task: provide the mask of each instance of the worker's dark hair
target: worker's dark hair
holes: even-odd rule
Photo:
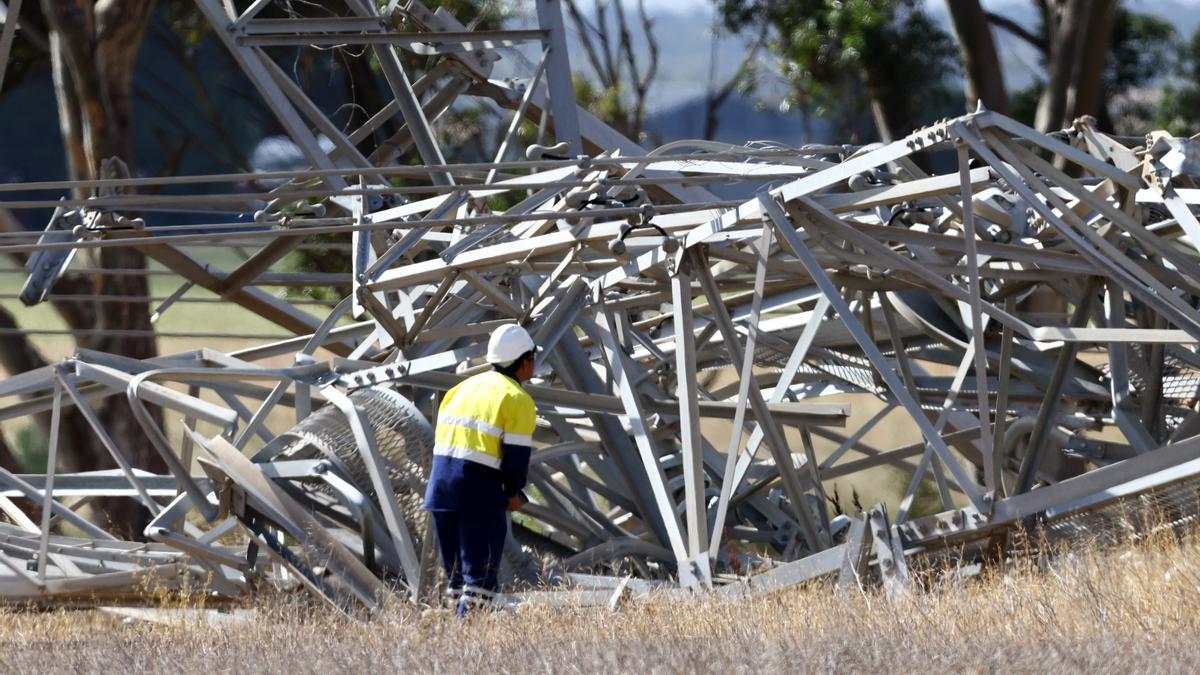
[[[530,350],[525,353],[506,366],[502,367],[498,365],[494,366],[495,370],[516,380],[515,374],[527,359],[532,360],[535,356],[535,350]]]

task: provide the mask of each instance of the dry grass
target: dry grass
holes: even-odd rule
[[[217,628],[195,625],[167,626],[127,621],[97,612],[11,612],[0,615],[0,664],[6,672],[172,671],[177,672],[331,672],[466,671],[604,672],[925,671],[968,671],[1191,672],[1200,661],[1200,541],[1167,538],[1121,550],[1076,552],[1040,569],[1032,560],[978,578],[940,581],[891,601],[881,591],[837,593],[823,584],[740,600],[652,601],[625,606],[615,613],[593,608],[533,608],[476,617],[460,625],[445,611],[398,607],[366,622],[294,600],[264,602],[253,621]]]

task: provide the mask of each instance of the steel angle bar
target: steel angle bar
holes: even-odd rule
[[[709,550],[709,527],[705,510],[705,487],[703,461],[703,442],[698,407],[698,392],[693,326],[693,302],[690,276],[682,270],[672,276],[671,283],[674,324],[679,328],[675,333],[675,359],[676,395],[679,402],[680,448],[684,462],[685,495],[688,555],[692,559],[711,554]]]
[[[872,551],[875,556],[888,598],[895,598],[906,591],[909,581],[909,577],[904,553],[898,537],[893,542],[892,529],[888,521],[886,510],[881,504],[868,511],[868,526],[870,530]]]
[[[1078,342],[1103,342],[1110,341],[1160,343],[1196,343],[1200,340],[1186,330],[1123,329],[1034,326],[1011,313],[986,302],[982,307],[983,312],[1026,337],[1039,342],[1073,341]],[[921,281],[952,299],[966,303],[970,302],[969,294],[965,290],[930,271],[927,266],[898,253],[856,229],[845,224],[837,217],[810,199],[800,197],[799,202],[808,208],[806,213],[813,217],[813,222],[829,228],[832,235],[843,238],[901,269],[912,274]],[[1018,180],[1015,176],[1010,175],[1005,179]],[[1029,193],[1029,199],[1035,198]]]
[[[1200,322],[1195,311],[1157,280],[1144,274],[1130,259],[1084,223],[1041,181],[1028,170],[1021,172],[1022,162],[1010,148],[999,142],[991,147],[972,129],[963,129],[961,137],[981,159],[993,167],[1027,203],[1072,244],[1074,248],[1100,270],[1106,270],[1128,290],[1148,305],[1155,308],[1192,338],[1200,337]],[[1034,194],[1034,189],[1046,198],[1045,203]],[[1018,176],[1013,170],[1023,174]],[[1004,158],[1003,163],[997,155]]]
[[[22,531],[40,536],[41,531],[25,512],[17,507],[7,496],[0,495],[0,510]],[[52,562],[67,575],[78,575],[82,572],[69,558],[50,551],[49,555]],[[111,535],[107,535],[107,539],[115,541]],[[23,490],[21,495],[30,498]],[[105,540],[104,536],[97,540]],[[36,496],[30,499],[36,500]]]
[[[847,554],[847,543],[822,550],[800,559],[782,564],[768,571],[749,577],[744,584],[730,584],[722,587],[719,592],[722,595],[738,596],[747,593],[755,594],[776,591],[810,581],[840,571]]]
[[[286,379],[282,379],[275,386],[270,393],[244,427],[238,434],[233,442],[234,446],[240,450],[244,448],[249,439],[263,427],[268,416],[286,392],[292,382]]]
[[[179,534],[165,528],[156,528],[148,532],[148,537],[155,541],[165,544],[204,561],[227,567],[242,572],[248,570],[249,565],[244,556],[239,556]],[[239,588],[231,584],[225,584],[223,591],[227,594],[236,593]],[[224,575],[218,574],[214,576],[214,581],[223,581]]]
[[[469,269],[460,270],[461,277],[485,297],[493,302],[496,309],[514,318],[520,318],[524,313],[524,308],[497,286],[477,272]]]
[[[1194,257],[1186,254],[1160,237],[1151,232],[1133,217],[1097,195],[1066,173],[1027,149],[1013,143],[1008,139],[997,136],[992,132],[988,132],[987,137],[992,146],[1002,146],[1023,160],[1029,167],[1038,172],[1048,180],[1053,181],[1070,196],[1078,200],[1079,211],[1086,208],[1093,210],[1133,236],[1137,242],[1174,264],[1185,277],[1194,279],[1200,276],[1200,266]],[[1082,218],[1083,214],[1074,209],[1070,215],[1056,204],[1065,219],[1073,217]],[[1185,229],[1191,225],[1179,222]],[[1053,196],[1061,198],[1056,190]],[[1200,224],[1194,230],[1200,233]]]
[[[408,332],[405,324],[396,314],[403,313],[405,308],[402,304],[393,311],[378,296],[383,294],[372,294],[364,287],[360,287],[354,295],[360,301],[360,305],[374,320],[377,325],[376,329],[367,339],[363,340],[351,354],[349,358],[361,358],[364,353],[369,351],[377,341],[383,350],[406,339]]]
[[[281,488],[265,477],[258,468],[220,437],[209,439],[196,433],[196,443],[207,449],[217,463],[214,468],[236,482],[253,502],[254,509],[260,512],[304,546],[309,557],[320,562],[339,578],[338,590],[327,584],[316,585],[317,581],[307,575],[300,575],[312,583],[315,591],[336,603],[342,589],[349,591],[357,601],[370,609],[377,609],[381,600],[388,592],[386,586],[325,529],[305,507],[298,503]],[[270,546],[273,539],[258,528],[257,534]],[[299,559],[280,554],[289,564],[302,563]],[[252,532],[256,529],[247,523]]]
[[[27,591],[31,596],[35,590],[43,588],[44,584],[39,578],[29,573],[24,564],[15,560],[4,552],[0,552],[0,563],[10,570],[18,579],[26,584]],[[0,591],[0,597],[8,596],[7,592]]]
[[[828,532],[822,536],[813,520],[798,473],[796,469],[784,434],[770,410],[759,389],[752,382],[745,389],[746,398],[765,435],[767,444],[784,485],[784,490],[796,513],[801,530],[810,550],[815,551],[829,546]],[[699,250],[693,250],[690,255],[692,272],[696,275],[722,338],[726,349],[742,383],[753,381],[753,373],[746,369],[745,362],[753,363],[753,342],[743,351],[732,321],[724,306],[720,291],[710,272],[706,258]],[[741,429],[734,429],[735,434]]]
[[[805,325],[773,390],[769,403],[778,403],[788,396],[790,388],[805,360],[822,324],[830,306],[828,298],[820,296]],[[734,486],[740,484],[764,437],[761,425],[756,425],[748,442],[745,453],[739,458],[733,481]]]
[[[174,587],[178,585],[176,581],[186,567],[183,563],[173,562],[171,563],[132,570],[96,574],[74,577],[48,579],[43,587],[32,597],[26,599],[33,600],[75,595],[91,597],[108,593],[120,593],[147,581],[152,581],[161,586]],[[23,600],[14,595],[4,594],[6,600]]]
[[[1187,234],[1193,248],[1200,252],[1200,223],[1176,190],[1168,188],[1168,192],[1159,189],[1159,200]],[[1150,188],[1151,192],[1157,188]]]
[[[542,350],[538,355],[536,364],[540,369],[561,338],[574,327],[575,319],[587,304],[587,285],[581,277],[575,277],[566,284],[566,288],[554,303],[553,309],[537,322],[533,330],[534,340]]]
[[[1158,444],[1137,416],[1132,399],[1129,382],[1128,350],[1125,344],[1110,343],[1107,348],[1109,360],[1109,382],[1112,399],[1112,412],[1117,425],[1135,451],[1140,454],[1155,449]],[[1105,300],[1106,319],[1111,327],[1125,324],[1125,308],[1124,291],[1110,279],[1106,285]]]
[[[559,0],[537,0],[536,5],[538,23],[544,34],[542,46],[549,59],[546,66],[546,78],[550,93],[550,107],[556,136],[560,141],[568,143],[568,151],[572,156],[583,153],[583,147],[566,38],[566,32]]]
[[[251,47],[271,47],[288,46],[311,47],[336,47],[365,45],[399,47],[422,56],[444,55],[512,47],[542,39],[542,31],[505,30],[501,31],[478,31],[465,34],[379,31],[356,31],[352,29],[336,33],[327,33],[322,31],[304,32],[271,32],[263,26],[256,25],[265,20],[250,22],[245,28],[246,35],[238,39],[239,44]]]
[[[53,510],[50,505],[54,502],[54,479],[56,474],[57,452],[60,439],[60,428],[62,408],[62,381],[56,371],[54,381],[54,399],[48,443],[46,486],[43,491],[41,533],[41,541],[39,549],[37,568],[37,573],[40,583],[44,585],[47,571],[47,550],[50,534],[50,519]]]
[[[222,425],[223,430],[231,428],[238,418],[238,413],[220,408],[147,381],[151,378],[169,374],[169,369],[151,370],[132,376],[110,368],[79,362],[76,371],[92,380],[101,377],[113,381],[126,383],[126,395],[135,419],[139,424],[172,473],[178,478],[182,487],[192,498],[201,514],[211,522],[216,515],[216,507],[208,502],[204,491],[190,474],[190,469],[175,452],[163,431],[145,407],[146,401],[167,407],[179,409],[191,416],[212,421],[206,414],[212,409],[227,413],[233,417]],[[177,369],[176,372],[187,373],[196,369]]]
[[[248,423],[253,420],[254,414],[233,392],[224,387],[217,386],[215,390],[216,394],[233,410],[237,413],[239,419],[244,420]],[[274,438],[270,430],[258,424],[254,433],[265,443],[270,443]],[[180,455],[181,464],[185,466],[190,465],[190,456],[184,456],[190,454],[192,448],[189,446],[181,448]],[[232,427],[225,435],[232,435]]]
[[[966,257],[968,269],[968,287],[975,368],[976,390],[980,429],[980,444],[983,460],[985,485],[995,485],[993,454],[990,432],[990,419],[988,393],[986,387],[988,376],[985,331],[986,323],[982,309],[982,290],[979,277],[979,259],[976,240],[977,235],[971,186],[972,172],[969,167],[968,147],[960,141],[957,145],[960,183],[963,235],[966,245]]]
[[[871,551],[871,532],[868,521],[868,514],[860,513],[853,517],[846,537],[845,548],[845,553],[837,581],[837,588],[842,589],[852,588],[863,589],[863,577],[866,573]]]
[[[393,47],[385,45],[372,45],[385,79],[392,91],[406,125],[409,129],[420,156],[426,165],[444,165],[445,161],[443,155],[409,79]],[[367,17],[378,17],[375,7],[365,0],[347,0],[347,4],[356,15]],[[454,177],[448,172],[435,170],[430,173],[431,180],[437,185],[455,185]]]
[[[71,497],[126,496],[137,498],[138,492],[124,473],[119,469],[75,473],[57,474],[55,478],[54,494],[56,498]],[[139,470],[134,470],[134,475],[144,487],[146,493],[153,497],[176,497],[178,493],[176,480],[172,476],[154,474]],[[18,477],[40,492],[44,489],[47,481],[47,474],[17,474]],[[19,490],[11,488],[0,488],[0,494],[13,498],[19,498],[23,496]]]
[[[826,537],[832,542],[832,534],[826,501],[827,497],[821,476],[819,465],[812,440],[812,434],[807,426],[800,426],[799,430],[804,451],[806,467],[808,471],[808,476],[816,492],[817,510],[822,530],[826,533]]]
[[[380,17],[331,16],[315,17],[289,16],[285,18],[266,18],[243,22],[239,27],[245,35],[316,35],[346,32],[377,32],[386,28],[386,22]]]
[[[353,297],[351,315],[360,320],[365,311],[360,293],[361,284],[370,279],[365,273],[376,260],[375,251],[372,245],[372,233],[356,229],[351,234],[352,247],[351,256],[351,288]],[[364,196],[351,197],[351,214],[357,226],[364,223],[364,215],[369,209]],[[379,321],[381,316],[391,320],[391,313],[387,309],[382,293],[377,295],[366,292],[362,295],[368,295],[377,301],[372,305],[381,305],[385,311],[371,313]],[[392,333],[392,326],[387,326]]]
[[[924,414],[918,402],[909,394],[907,389],[888,365],[885,358],[873,341],[869,338],[841,295],[792,226],[784,211],[774,199],[763,194],[760,198],[767,215],[771,218],[790,252],[801,260],[813,280],[830,301],[832,306],[892,393],[908,412],[938,456],[950,470],[956,482],[977,509],[985,510],[981,494],[977,487],[957,462],[950,450]]]
[[[602,509],[591,503],[582,495],[573,490],[565,488],[545,475],[538,482],[543,487],[549,489],[553,498],[564,502],[580,515],[572,519],[561,512],[535,505],[528,511],[528,515],[585,541],[595,538],[608,538],[625,536],[626,532],[609,518]],[[596,481],[584,481],[593,492],[597,485]],[[614,503],[621,501],[617,499]]]
[[[140,477],[136,475],[130,462],[124,451],[115,443],[91,407],[80,393],[77,388],[63,378],[56,371],[55,380],[68,395],[93,432],[118,465],[122,473],[137,492],[140,502],[156,517],[159,513],[161,508],[157,502],[150,497]]]
[[[835,213],[842,213],[866,210],[880,206],[891,205],[931,197],[952,195],[958,192],[964,199],[978,189],[989,185],[992,179],[990,169],[986,168],[969,169],[966,184],[960,182],[960,177],[955,174],[948,174],[902,182],[898,184],[854,192],[815,195],[813,200]]]
[[[331,169],[336,168],[321,149],[317,140],[277,84],[257,53],[238,44],[236,35],[230,31],[232,20],[227,16],[217,0],[196,0],[197,6],[214,28],[214,32],[225,45],[235,60],[263,97],[268,106],[309,161],[316,168]],[[323,181],[335,189],[343,189],[347,184],[336,175],[322,177]]]
[[[471,80],[452,69],[448,71],[449,79],[422,107],[422,113],[429,122],[435,122],[470,88]],[[375,165],[385,165],[397,163],[414,143],[411,127],[405,125],[379,144],[367,158]],[[422,186],[414,188],[392,188],[392,191],[398,194],[410,189],[422,192],[434,191]],[[455,172],[445,168],[445,174],[453,176]],[[415,83],[413,93],[417,93]]]
[[[1075,360],[1079,343],[1069,342],[1061,346],[1056,362],[1027,445],[1021,461],[1020,470],[1014,490],[1014,495],[1030,491],[1040,469],[1047,442],[1053,429],[1058,424],[1058,413],[1067,376]],[[1072,325],[1080,325],[1088,320],[1095,295],[1099,287],[1098,278],[1091,278],[1085,286],[1082,298],[1077,303],[1071,321]]]
[[[375,259],[363,273],[367,280],[374,281],[386,270],[396,264],[404,256],[420,244],[430,228],[417,228],[408,232],[397,242]],[[462,191],[457,191],[449,194],[443,198],[428,212],[427,217],[434,220],[444,219],[468,202],[468,194]],[[371,214],[364,213],[364,222],[371,218]]]
[[[843,440],[820,464],[821,471],[825,471],[834,466],[841,457],[851,450],[858,450],[859,444],[863,437],[870,431],[891,412],[895,409],[896,405],[890,403],[882,408],[865,422],[861,423],[857,429]]]
[[[240,32],[248,22],[255,18],[259,13],[275,0],[254,0],[236,19],[228,28],[234,32]]]
[[[239,290],[258,279],[260,275],[268,270],[270,266],[298,248],[303,243],[304,235],[274,239],[247,260],[215,284],[213,290],[223,297],[233,291]]]
[[[152,528],[163,528],[176,531],[193,508],[193,503],[190,496],[185,492],[180,492],[164,507],[155,515],[147,525],[143,532],[144,535]],[[208,534],[220,530],[219,526],[210,530]],[[215,537],[204,542],[211,543],[215,541]],[[194,430],[189,430],[189,437]],[[209,535],[198,535],[202,538]]]
[[[9,0],[5,13],[3,29],[0,33],[0,91],[2,91],[8,64],[11,47],[20,19],[20,13],[23,0]]]
[[[490,183],[494,180],[500,164],[507,153],[510,143],[515,139],[521,123],[525,118],[525,114],[533,95],[539,85],[550,55],[550,48],[545,48],[526,86],[525,92],[522,96],[504,136],[498,148],[493,161],[497,166],[491,169],[484,180],[485,183]]]
[[[1001,477],[1003,469],[1004,457],[997,450],[1001,445],[1005,436],[1009,413],[1009,399],[1015,340],[1012,328],[1006,325],[1002,327],[1000,339],[1001,345],[995,407],[996,416],[991,444],[992,452],[992,471],[984,476],[990,475],[992,482],[986,483],[986,487],[993,493],[994,498],[1001,498],[1005,496],[1005,487]],[[1011,313],[1016,307],[1016,297],[1008,296],[1005,300],[1005,310]]]
[[[114,536],[83,518],[55,500],[49,499],[49,508],[53,514],[83,531],[92,537],[103,540],[115,540]],[[36,503],[43,500],[52,490],[39,490],[34,487],[16,475],[0,467],[0,482],[20,491],[22,496]],[[42,532],[32,522],[25,518],[24,520],[32,530]],[[12,510],[5,509],[6,514],[13,518],[13,510],[18,511],[14,506]],[[2,503],[13,504],[5,496]]]
[[[395,494],[386,466],[377,446],[374,433],[366,416],[345,394],[330,385],[322,389],[323,395],[343,413],[352,431],[360,455],[371,479],[388,531],[399,553],[406,579],[411,587],[411,593],[414,598],[420,597],[420,566],[412,536],[396,501]]]
[[[224,428],[233,425],[238,420],[238,412],[177,391],[148,380],[172,377],[189,384],[202,383],[206,387],[216,387],[221,384],[222,388],[245,395],[269,392],[264,388],[248,388],[242,383],[246,380],[269,380],[288,379],[294,375],[301,379],[304,371],[298,369],[292,372],[285,370],[181,367],[156,367],[152,364],[142,365],[137,372],[125,372],[114,367],[76,360],[75,367],[78,376],[116,389],[135,390],[135,396],[148,402],[185,413]]]
[[[974,124],[982,128],[991,128],[1005,131],[1077,164],[1099,176],[1105,177],[1134,192],[1142,187],[1142,182],[1137,177],[1072,146],[1057,140],[1048,135],[1040,133],[1031,128],[1005,116],[989,111],[971,116]]]
[[[731,440],[726,455],[726,467],[714,523],[714,542],[719,541],[729,503],[737,487],[741,483],[757,449],[765,435],[762,423],[755,426],[744,453],[739,456],[741,430],[749,397],[749,377],[741,377],[739,386],[737,411],[735,415]],[[803,361],[829,306],[827,298],[821,297],[812,313],[774,389],[770,403],[779,403],[786,395],[789,387]],[[753,346],[757,331],[753,331],[747,344],[746,359],[751,358],[754,350]],[[756,269],[756,303],[761,302],[762,292],[757,290],[759,275],[757,271],[764,268],[765,264],[759,264]],[[760,263],[765,263],[766,250],[760,249]],[[711,555],[716,557],[716,543],[714,543]],[[749,366],[744,363],[742,372],[748,372]],[[764,239],[768,230],[764,227]],[[751,315],[757,318],[757,311]],[[713,326],[720,326],[714,321]]]
[[[946,393],[938,416],[933,426],[935,432],[940,434],[959,395],[976,353],[981,350],[973,339],[968,345],[950,386]],[[902,522],[906,520],[923,478],[923,472],[932,464],[937,471],[932,445],[927,445],[925,452],[912,477],[898,509],[895,522]],[[944,508],[949,509],[953,506],[946,491],[943,479],[938,479],[938,486]],[[906,366],[903,370],[904,380],[909,392],[915,394],[916,389],[912,381],[912,374]],[[897,357],[902,363],[906,363],[906,357],[898,350]]]
[[[408,332],[410,344],[412,339],[419,335],[438,308],[446,296],[456,284],[464,284],[458,278],[458,272],[450,272],[439,282],[437,287],[427,300],[425,305],[415,319]]]
[[[587,325],[581,322],[580,326],[587,332],[593,332],[602,346],[613,378],[613,387],[621,400],[641,459],[642,468],[652,490],[657,511],[657,517],[663,524],[671,550],[681,567],[688,560],[687,547],[684,542],[675,504],[667,490],[665,476],[654,436],[647,423],[648,417],[633,383],[635,365],[631,363],[614,336],[617,330],[617,318],[609,311],[603,310],[604,319]]]
[[[303,334],[313,331],[320,323],[315,317],[284,301],[274,297],[260,288],[245,288],[221,294],[218,290],[221,277],[206,264],[201,262],[192,256],[169,245],[152,243],[143,244],[139,241],[133,244],[147,255],[182,277],[235,303],[292,332]],[[330,345],[331,351],[338,352],[340,346]]]
[[[1103,467],[1055,484],[997,501],[990,520],[994,523],[1010,522],[1037,515],[1048,517],[1065,514],[1192,476],[1200,472],[1200,438],[1192,438]]]
[[[635,556],[647,559],[668,562],[673,562],[671,551],[654,543],[631,537],[624,537],[603,542],[584,550],[565,559],[562,564],[564,570],[592,567],[628,556]]]

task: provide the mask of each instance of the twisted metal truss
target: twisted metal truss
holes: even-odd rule
[[[577,601],[667,586],[732,593],[779,587],[823,575],[902,586],[907,555],[947,547],[986,549],[1014,527],[1040,517],[1061,532],[1116,522],[1119,504],[1170,503],[1172,523],[1193,518],[1199,457],[1200,273],[1196,141],[1155,134],[1139,140],[1105,136],[1088,120],[1049,136],[985,110],[937,123],[892,143],[871,146],[737,147],[694,140],[646,151],[575,105],[558,0],[538,0],[535,30],[473,31],[416,1],[288,6],[314,15],[259,19],[268,2],[195,1],[311,167],[295,172],[6,184],[0,192],[92,190],[91,198],[6,200],[7,209],[57,208],[41,238],[6,237],[0,253],[31,253],[26,302],[43,301],[78,250],[135,247],[182,279],[159,312],[197,286],[269,320],[294,337],[226,353],[205,349],[142,361],[82,350],[67,361],[0,381],[0,420],[52,414],[49,475],[16,475],[0,470],[0,599],[16,602],[138,603],[153,586],[170,589],[201,576],[220,597],[238,598],[263,581],[297,581],[339,607],[377,607],[388,592],[424,599],[436,582],[436,548],[421,503],[438,395],[480,368],[489,331],[519,321],[543,348],[529,390],[539,406],[529,505],[515,524],[506,559],[509,579],[577,588]],[[273,48],[352,45],[373,50],[394,98],[359,129],[344,134],[270,55]],[[432,125],[469,97],[511,112],[501,148],[492,162],[447,163]],[[875,506],[852,518],[830,513],[829,484],[886,465],[912,476],[896,513]],[[112,471],[55,475],[58,419],[66,406],[78,408],[120,467]],[[132,466],[90,407],[109,396],[124,396],[171,475],[151,475]],[[349,236],[353,270],[337,277],[277,271],[277,263],[318,234]],[[154,515],[142,542],[120,540],[76,512],[97,495],[136,499]],[[266,285],[347,287],[352,293],[322,316],[262,289]],[[899,411],[921,441],[877,449],[862,439],[890,411]],[[194,250],[217,245],[257,249],[240,267],[218,270]],[[155,225],[158,213],[201,207],[213,215],[206,225]],[[935,485],[943,513],[911,519],[914,498],[923,484]],[[185,420],[181,442],[172,442],[151,413],[155,406]],[[433,66],[413,82],[399,57],[403,51],[433,58]],[[524,119],[547,134],[514,162]],[[850,417],[855,400],[885,401],[884,413]],[[202,186],[217,192],[146,195],[138,190]],[[536,65],[511,48],[527,42],[543,48]],[[501,57],[527,77],[493,79]],[[510,598],[531,603],[564,594],[533,590]],[[621,567],[645,581],[589,574]],[[249,181],[276,187],[250,193],[233,187]],[[385,139],[377,130],[393,119],[400,130]]]

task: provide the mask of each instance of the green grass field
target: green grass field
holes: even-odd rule
[[[208,334],[230,334],[261,337],[237,338],[246,345],[287,334],[281,328],[247,310],[230,303],[188,302],[196,300],[215,300],[217,295],[198,287],[193,287],[183,296],[182,301],[167,309],[155,326],[158,331],[168,335],[175,333]],[[0,305],[13,314],[22,329],[32,331],[61,330],[67,327],[49,302],[26,308],[16,297],[28,274],[9,259],[0,266]],[[190,251],[208,263],[227,272],[237,267],[246,257],[234,249],[223,247],[196,247]],[[181,286],[182,280],[155,261],[150,261],[149,268],[153,274],[149,277],[150,293],[153,298],[167,298]],[[60,341],[70,343],[70,339],[54,336],[44,341],[39,335],[36,339],[40,346]],[[78,255],[72,263],[73,270],[90,266]],[[284,289],[266,288],[268,292],[276,293],[283,297]],[[152,310],[160,303],[151,303]]]

